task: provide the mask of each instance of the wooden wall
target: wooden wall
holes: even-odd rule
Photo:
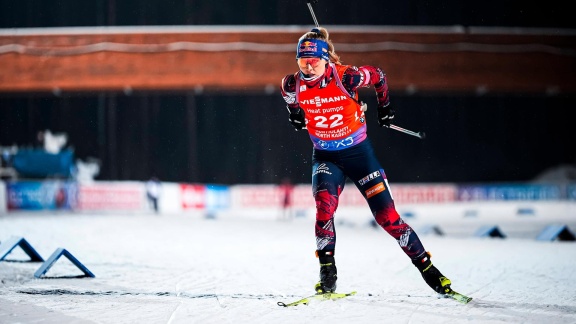
[[[208,27],[184,28],[127,28],[9,29],[0,30],[0,93],[23,92],[177,90],[276,91],[282,77],[297,70],[294,58],[297,39],[308,29],[299,27],[231,28]],[[387,73],[391,89],[412,92],[455,92],[474,93],[497,92],[546,93],[576,93],[576,34],[550,31],[540,32],[489,29],[479,30],[459,28],[433,29],[371,27],[363,28],[340,27],[329,28],[338,53],[346,64],[379,66]]]

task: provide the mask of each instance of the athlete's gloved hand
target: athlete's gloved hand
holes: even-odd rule
[[[294,126],[295,130],[300,130],[306,127],[305,120],[305,116],[304,111],[300,108],[296,109],[289,109],[290,113],[289,118],[290,123]]]
[[[381,107],[380,104],[377,108],[378,124],[382,127],[390,127],[390,122],[394,119],[395,115],[395,110],[391,108],[391,107],[390,103],[387,104]]]

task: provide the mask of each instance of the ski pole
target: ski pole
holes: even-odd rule
[[[315,3],[319,0],[307,0],[307,5],[310,11],[312,17],[315,23],[315,26],[318,27],[319,27],[319,24],[316,17],[314,12],[313,9],[311,2],[314,3]]]
[[[424,132],[414,132],[400,127],[392,124],[390,126],[391,129],[398,131],[417,137],[423,140],[426,136]],[[319,27],[319,24],[315,15],[312,5],[312,3],[316,3],[319,1],[317,0],[307,0],[307,5],[314,21],[316,27]],[[306,130],[306,127],[302,128]]]
[[[392,124],[388,127],[394,130],[402,132],[409,135],[417,137],[421,139],[424,139],[426,136],[427,135],[423,132],[414,132],[400,127]]]

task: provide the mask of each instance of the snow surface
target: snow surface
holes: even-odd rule
[[[441,298],[428,287],[394,240],[381,229],[364,225],[340,223],[337,227],[338,290],[342,292],[357,291],[357,295],[342,300],[318,302],[291,308],[278,307],[277,302],[289,302],[311,294],[318,275],[318,265],[315,256],[313,217],[302,217],[287,221],[272,216],[268,219],[252,219],[245,217],[219,217],[212,219],[190,214],[157,215],[14,213],[0,217],[0,242],[12,236],[24,237],[46,260],[57,248],[65,248],[94,274],[96,278],[76,278],[83,273],[62,256],[42,279],[35,279],[34,274],[42,263],[31,262],[21,249],[15,248],[0,265],[0,323],[311,323],[576,323],[576,242],[539,242],[531,235],[537,230],[531,227],[527,236],[516,235],[505,239],[476,237],[472,235],[420,235],[436,266],[452,280],[454,289],[475,299],[465,306],[451,299]],[[451,228],[455,229],[460,221],[454,221]],[[516,228],[529,228],[525,223]]]

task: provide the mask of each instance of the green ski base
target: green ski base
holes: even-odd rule
[[[331,293],[317,294],[309,296],[293,302],[287,304],[283,302],[277,302],[278,306],[286,307],[295,306],[303,304],[304,305],[308,305],[309,302],[313,300],[320,300],[320,301],[341,299],[350,296],[355,295],[357,291],[353,291],[349,293]]]
[[[335,293],[315,294],[287,304],[283,302],[277,302],[278,306],[287,307],[301,305],[308,305],[310,301],[317,300],[321,301],[330,300],[336,300],[355,295],[358,292],[353,291],[349,293]],[[450,298],[455,300],[463,304],[469,303],[473,298],[464,295],[452,290],[450,293],[443,295],[446,298]]]
[[[463,304],[465,304],[469,303],[472,299],[473,298],[464,295],[452,290],[449,294],[448,292],[445,296],[448,298],[451,298]]]

